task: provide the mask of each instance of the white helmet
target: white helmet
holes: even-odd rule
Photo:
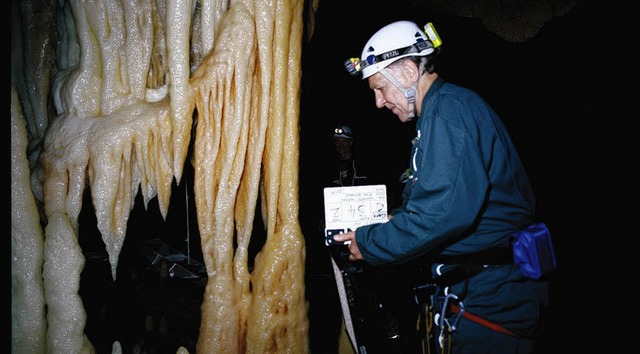
[[[356,57],[345,62],[347,69],[352,75],[356,75],[361,69],[363,75],[363,79],[365,79],[381,70],[401,58],[409,56],[426,56],[434,52],[438,46],[442,43],[435,30],[431,22],[425,26],[425,31],[421,30],[414,22],[408,21],[398,21],[387,25],[376,32],[369,40],[366,44],[362,52],[360,60]]]

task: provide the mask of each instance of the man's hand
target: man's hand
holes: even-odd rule
[[[333,236],[333,239],[338,242],[342,242],[346,244],[349,248],[350,254],[348,258],[351,261],[363,260],[364,259],[358,248],[355,237],[355,231],[348,232],[339,234]]]

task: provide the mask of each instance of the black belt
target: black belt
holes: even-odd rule
[[[500,265],[513,264],[513,253],[511,247],[495,247],[483,251],[471,254],[456,256],[447,256],[439,257],[436,263],[441,263],[446,265],[455,266],[440,276],[434,276],[433,280],[436,285],[443,287],[455,284],[465,280],[481,272],[489,265]]]
[[[457,264],[464,265],[494,265],[513,264],[513,252],[512,247],[494,247],[486,250],[474,253],[454,256],[442,256],[437,259],[437,263],[449,264],[453,265]]]

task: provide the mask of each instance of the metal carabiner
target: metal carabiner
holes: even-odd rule
[[[459,300],[458,304],[460,311],[456,313],[453,322],[446,318],[447,311],[450,305],[454,301],[458,301],[458,297],[454,294],[447,294],[444,299],[443,305],[440,313],[435,316],[435,321],[440,328],[440,332],[438,336],[438,343],[441,349],[444,349],[445,339],[445,333],[450,336],[455,331],[464,311],[464,307],[463,303]]]
[[[459,299],[455,294],[447,294],[444,300],[439,320],[440,321],[439,325],[443,331],[445,323],[450,334],[456,331],[459,322],[464,312],[464,305],[461,300],[458,302],[458,306],[461,310],[454,316],[452,321],[446,317],[449,307],[452,302],[451,300],[456,301]]]

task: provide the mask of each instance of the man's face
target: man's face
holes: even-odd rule
[[[374,91],[375,99],[375,103],[378,108],[382,108],[385,107],[390,110],[397,116],[401,122],[408,122],[413,118],[409,117],[408,106],[408,101],[402,92],[389,81],[379,72],[368,78],[369,87]],[[405,77],[403,74],[402,69],[396,66],[389,66],[386,70],[398,80],[400,84],[408,87]]]
[[[335,148],[340,156],[345,156],[349,154],[350,154],[350,148],[352,140],[348,138],[338,137],[337,137],[333,139]]]

